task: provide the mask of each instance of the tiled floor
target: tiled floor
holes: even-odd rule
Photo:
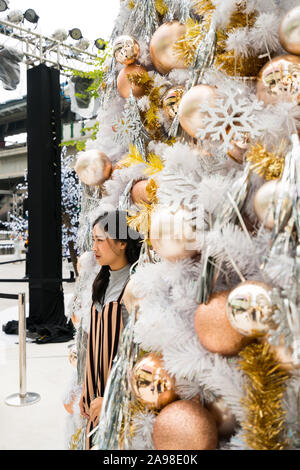
[[[8,320],[17,319],[18,313],[15,301],[4,301],[0,300],[0,446],[0,450],[59,450],[65,448],[64,430],[66,419],[66,413],[62,404],[62,397],[72,371],[68,361],[68,343],[47,344],[41,345],[27,343],[27,391],[40,393],[41,401],[31,406],[19,407],[12,407],[5,404],[5,398],[9,395],[19,391],[19,374],[18,337],[14,335],[5,335],[2,331],[2,327]],[[4,265],[6,268],[0,266],[0,278],[6,278],[8,274],[14,278],[23,276],[24,263],[13,265]],[[15,293],[24,289],[16,289],[16,285],[1,283],[0,292]],[[65,290],[65,304],[69,301],[74,284],[69,284]],[[5,260],[2,256],[0,261]]]

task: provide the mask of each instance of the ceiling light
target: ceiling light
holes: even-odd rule
[[[4,0],[0,0],[0,12],[6,11],[8,8],[8,3]]]
[[[30,8],[31,9],[27,9],[24,14],[24,18],[29,22],[34,23],[34,24],[38,22],[39,18],[39,17],[34,10]]]
[[[16,23],[14,24],[20,23],[23,21],[24,17],[22,11],[18,10],[13,10],[9,12],[7,16],[7,20],[12,23]]]
[[[100,50],[104,50],[106,47],[106,43],[103,38],[99,38],[95,40],[94,44],[96,48]]]
[[[90,42],[86,39],[83,38],[81,39],[76,43],[76,47],[81,50],[83,51],[87,49],[88,49],[88,48],[90,44]]]
[[[62,29],[56,29],[52,35],[53,38],[57,40],[62,42],[66,40],[68,36],[68,32],[66,30]]]
[[[69,31],[69,34],[71,38],[75,40],[79,40],[79,39],[83,38],[81,31],[79,28],[73,28],[73,29]]]

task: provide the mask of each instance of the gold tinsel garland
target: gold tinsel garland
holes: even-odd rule
[[[164,16],[168,11],[168,7],[164,2],[164,0],[155,0],[155,7],[158,13],[162,16]]]
[[[82,427],[80,428],[78,428],[76,432],[71,436],[69,444],[69,449],[72,450],[78,450],[78,446],[80,438],[81,438],[81,434],[83,430]]]
[[[262,143],[258,142],[252,145],[251,146],[247,153],[246,158],[247,161],[252,163],[251,169],[259,175],[263,177],[267,180],[271,180],[280,178],[283,172],[285,159],[284,155],[286,150],[286,142],[282,141],[278,149],[272,151],[268,151]]]
[[[130,9],[134,9],[135,7],[135,1],[133,0],[129,0],[128,4],[128,8]]]
[[[148,177],[159,172],[164,168],[163,162],[158,155],[151,153],[147,155],[147,161],[145,161],[141,154],[138,150],[136,146],[129,144],[129,151],[127,155],[123,159],[118,162],[121,167],[130,167],[130,166],[142,163],[148,167],[143,171]]]
[[[237,56],[233,50],[226,50],[226,42],[229,34],[237,29],[246,27],[251,28],[254,24],[256,20],[256,14],[247,14],[242,11],[241,7],[237,7],[237,11],[234,11],[226,28],[217,30],[217,38],[215,56],[215,66],[232,76],[256,76],[261,68],[268,59],[259,59],[256,55],[249,53],[248,56]],[[203,18],[201,24],[189,19],[186,24],[187,29],[186,34],[179,39],[174,46],[174,51],[180,59],[184,60],[186,65],[193,65],[196,49],[203,39],[210,26],[215,7],[210,0],[200,0],[195,3],[193,8],[196,14]]]
[[[141,112],[141,117],[145,126],[147,130],[151,135],[154,140],[163,140],[163,135],[161,125],[159,122],[158,115],[159,108],[161,107],[161,100],[160,87],[154,86],[154,80],[147,71],[142,72],[137,72],[127,75],[130,82],[135,85],[143,88],[146,96],[148,96],[150,107],[146,112]]]
[[[129,424],[129,433],[132,439],[136,431],[136,430],[135,426],[133,422],[134,418],[138,413],[144,413],[149,410],[142,404],[136,401],[130,403],[129,410],[130,421]],[[122,450],[124,446],[124,441],[125,423],[125,419],[123,418],[121,426],[121,429],[119,437],[119,449]],[[150,411],[156,415],[160,414],[158,410],[152,410]]]
[[[285,414],[282,404],[283,397],[289,375],[280,366],[272,352],[268,343],[264,344],[259,344],[253,343],[245,348],[240,354],[241,359],[239,363],[241,369],[248,378],[246,389],[246,396],[242,402],[247,414],[247,421],[242,424],[244,432],[244,440],[253,450],[284,450],[287,446],[287,442],[283,437]]]

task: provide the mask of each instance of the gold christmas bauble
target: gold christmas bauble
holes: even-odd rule
[[[187,68],[183,60],[178,58],[173,49],[175,44],[186,32],[186,26],[176,21],[163,23],[155,32],[152,37],[150,44],[150,55],[153,64],[159,73],[166,74],[170,72],[171,70],[176,68],[181,69]]]
[[[245,281],[236,286],[229,294],[227,299],[226,310],[228,318],[234,329],[243,335],[248,336],[253,338],[263,336],[267,334],[269,329],[269,322],[272,321],[272,317],[274,310],[271,298],[271,287],[264,283],[256,281]]]
[[[116,38],[113,44],[113,54],[116,61],[124,65],[128,65],[132,64],[139,58],[140,52],[140,47],[137,41],[132,37],[127,35],[123,35]]]
[[[164,113],[166,117],[169,121],[173,121],[176,116],[178,112],[179,105],[182,97],[185,91],[185,87],[177,85],[173,87],[166,91],[162,98],[162,105]]]
[[[254,200],[254,210],[257,217],[260,222],[264,224],[265,227],[269,229],[273,229],[274,225],[274,215],[275,209],[279,201],[279,197],[281,193],[283,194],[282,201],[282,211],[290,212],[292,208],[292,204],[288,190],[284,188],[281,182],[277,180],[272,180],[263,184],[258,190],[255,195]]]
[[[148,180],[141,180],[137,182],[136,182],[132,188],[131,191],[131,197],[134,204],[138,204],[142,202],[149,204],[152,202],[149,199],[148,192],[147,194],[146,188],[149,182]]]
[[[257,81],[257,96],[259,100],[263,101],[265,105],[271,104],[275,104],[281,101],[292,102],[296,104],[300,103],[300,57],[292,55],[283,55],[277,57],[266,63],[259,73]]]
[[[207,85],[198,85],[193,87],[188,91],[184,94],[180,102],[178,112],[178,116],[181,127],[191,136],[195,138],[198,130],[204,128],[204,123],[202,119],[206,117],[206,113],[200,113],[199,106],[207,102],[210,106],[214,107],[217,97],[218,97],[216,89],[214,87]]]
[[[197,307],[194,318],[194,325],[199,340],[204,347],[211,352],[220,354],[226,356],[236,355],[238,353],[250,342],[249,338],[242,335],[233,328],[228,319],[226,313],[226,304],[229,291],[224,291],[213,294],[208,304],[201,304]]]
[[[300,55],[300,6],[297,6],[286,13],[282,20],[280,24],[279,33],[279,39],[281,44],[286,51],[292,54]]]
[[[190,257],[197,253],[196,246],[196,230],[190,218],[190,213],[185,209],[179,208],[175,213],[171,211],[169,207],[159,207],[151,214],[150,235],[150,240],[154,250],[162,257],[170,261],[173,261],[185,258]]]
[[[130,74],[137,73],[141,74],[147,70],[143,66],[135,64],[133,64],[125,67],[121,70],[117,78],[117,88],[120,94],[123,98],[127,98],[130,96],[130,92],[131,88],[134,96],[138,98],[144,96],[144,87],[136,85],[130,82],[128,76]]]
[[[226,403],[222,398],[217,398],[214,402],[210,403],[206,406],[214,418],[216,422],[217,427],[219,436],[228,438],[233,435],[238,424],[234,415],[229,407]]]
[[[155,450],[212,450],[216,449],[218,442],[216,422],[210,412],[198,402],[187,400],[180,400],[166,406],[159,414],[154,422],[153,433],[153,439]]]
[[[168,404],[176,400],[175,385],[175,380],[164,368],[164,367],[161,355],[151,353],[142,357],[135,365],[130,375],[130,380],[131,390],[136,400],[149,409],[161,409]]]
[[[100,185],[110,177],[112,166],[110,159],[102,152],[97,150],[88,150],[88,151],[80,153],[77,159],[75,166],[75,170],[77,174],[80,181],[85,184],[89,186],[95,186]]]

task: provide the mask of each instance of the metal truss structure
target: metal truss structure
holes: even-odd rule
[[[13,47],[24,56],[23,62],[29,68],[43,63],[54,67],[60,70],[62,74],[70,76],[74,70],[86,71],[90,70],[93,63],[98,56],[80,48],[54,38],[54,37],[45,36],[29,28],[25,28],[23,24],[17,24],[4,20],[0,19],[0,46]]]

